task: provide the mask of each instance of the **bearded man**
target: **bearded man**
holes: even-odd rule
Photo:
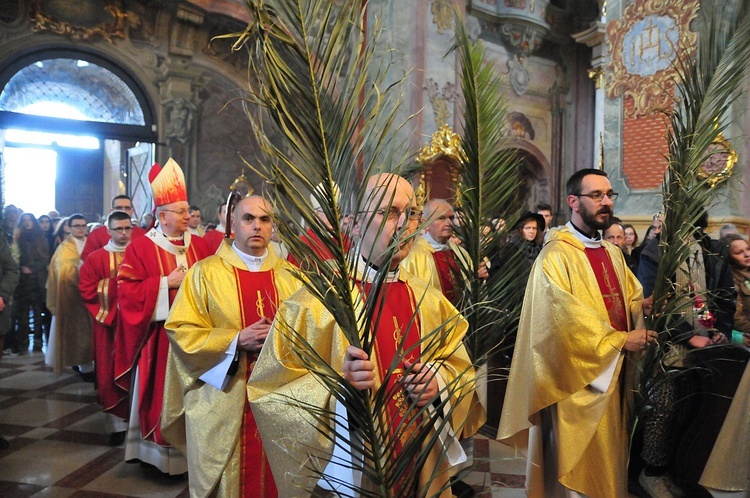
[[[528,453],[526,488],[529,497],[569,497],[610,498],[627,496],[627,453],[628,449],[626,387],[631,352],[640,352],[657,336],[656,332],[643,329],[642,290],[634,275],[627,269],[621,249],[601,239],[599,231],[608,225],[613,212],[613,202],[617,197],[604,171],[586,168],[573,174],[567,182],[567,201],[571,214],[568,225],[551,229],[545,246],[533,265],[526,291],[504,404],[497,438],[506,444],[513,445]]]

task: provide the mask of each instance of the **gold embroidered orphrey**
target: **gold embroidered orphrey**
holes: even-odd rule
[[[672,107],[672,90],[674,86],[672,63],[680,52],[690,53],[695,50],[698,35],[690,30],[690,23],[698,16],[699,0],[688,0],[681,2],[665,2],[661,0],[637,0],[626,8],[621,19],[608,23],[607,31],[611,61],[607,66],[606,94],[610,98],[622,97],[633,100],[633,106],[626,110],[627,115],[636,117]]]

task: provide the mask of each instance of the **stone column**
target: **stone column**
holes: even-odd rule
[[[592,55],[591,68],[588,72],[589,77],[595,81],[595,96],[593,150],[593,166],[603,170],[603,135],[604,131],[605,75],[604,70],[606,55],[606,2],[600,0],[600,17],[587,30],[572,35],[577,43],[581,43],[592,49]]]

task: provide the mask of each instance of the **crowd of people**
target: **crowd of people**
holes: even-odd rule
[[[302,399],[307,411],[333,403],[321,383],[290,352],[289,336],[300,335],[357,391],[376,387],[402,347],[415,347],[430,330],[445,328],[448,340],[403,363],[410,373],[397,381],[415,411],[446,395],[458,405],[449,414],[450,437],[434,442],[432,467],[420,470],[414,489],[398,489],[405,497],[418,489],[444,495],[471,496],[454,470],[470,464],[471,438],[486,418],[474,392],[474,370],[462,342],[467,326],[460,314],[459,278],[485,279],[494,272],[511,272],[526,292],[515,305],[521,310],[508,359],[510,373],[497,439],[525,450],[530,462],[526,485],[529,496],[626,497],[628,460],[627,407],[635,358],[657,340],[659,331],[645,329],[644,316],[652,307],[663,215],[656,214],[640,245],[637,229],[613,216],[616,194],[602,170],[577,171],[567,182],[568,223],[555,227],[553,208],[545,203],[521,215],[471,277],[457,271],[468,257],[456,233],[457,209],[446,199],[432,199],[418,208],[411,184],[392,174],[375,175],[365,183],[367,206],[346,222],[354,224],[344,249],[361,253],[355,278],[360,299],[370,291],[377,268],[389,264],[375,337],[377,357],[347,343],[334,317],[294,273],[301,262],[276,238],[272,204],[257,195],[239,200],[227,217],[226,204],[218,205],[216,222],[204,223],[199,207],[189,204],[182,170],[172,159],[162,168],[156,164],[149,174],[155,209],[147,225],[134,224],[133,202],[124,194],[114,198],[104,224],[93,227],[80,213],[62,218],[55,211],[38,218],[11,205],[4,209],[4,236],[0,242],[0,351],[13,355],[45,350],[45,361],[58,373],[70,367],[96,386],[113,445],[125,444],[125,460],[142,462],[170,475],[188,474],[191,496],[297,496],[302,488],[322,496],[337,489],[299,476],[304,463],[285,446],[293,433],[297,445],[330,456],[334,444],[319,437],[321,427],[307,421],[291,403],[280,406],[275,396]],[[707,237],[707,217],[701,223],[685,272],[674,276],[675,285],[691,289],[695,302],[670,347],[685,360],[690,351],[725,344],[750,347],[750,245],[732,224],[722,227],[718,241]],[[651,497],[685,496],[669,474],[673,457],[678,398],[686,383],[664,382],[650,389],[653,408],[644,418],[640,484]],[[300,238],[321,260],[332,257],[311,230]],[[389,412],[393,426],[404,420],[403,393]],[[390,243],[407,234],[389,261],[385,259]],[[313,194],[310,207],[327,224]],[[362,213],[374,213],[378,223],[361,221]],[[420,225],[425,229],[415,237],[408,236]],[[458,371],[468,378],[455,384]]]

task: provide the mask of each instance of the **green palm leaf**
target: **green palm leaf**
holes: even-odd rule
[[[501,241],[518,215],[521,201],[517,195],[521,183],[519,158],[509,146],[504,134],[507,112],[507,102],[502,92],[500,75],[487,60],[486,51],[481,42],[470,40],[459,13],[455,17],[456,43],[454,48],[458,55],[463,96],[463,117],[462,146],[465,155],[461,164],[460,185],[460,201],[463,214],[458,236],[469,255],[468,261],[459,260],[461,278],[457,280],[463,284],[462,301],[459,307],[470,323],[470,331],[465,342],[476,364],[484,363],[490,351],[503,345],[510,346],[513,341],[505,339],[511,334],[520,314],[520,306],[525,286],[524,276],[512,271],[493,271],[487,281],[476,279],[476,270],[485,258],[498,249]],[[488,229],[491,218],[502,212],[508,222],[504,230]],[[503,268],[518,268],[521,255],[513,254],[519,261],[506,261]]]
[[[736,15],[730,16],[718,11],[703,10],[699,24],[699,45],[695,53],[683,48],[674,66],[676,72],[675,107],[666,113],[669,126],[667,136],[669,152],[663,188],[665,220],[660,237],[660,257],[654,289],[654,313],[646,319],[648,328],[658,331],[660,345],[649,348],[645,357],[639,395],[640,406],[648,408],[648,389],[656,383],[667,380],[677,373],[664,364],[664,357],[672,343],[685,339],[685,333],[679,333],[683,314],[692,311],[694,297],[688,289],[678,288],[674,279],[691,255],[691,247],[687,244],[699,235],[699,218],[720,200],[707,178],[702,175],[701,167],[712,155],[726,153],[723,148],[713,146],[719,135],[727,129],[726,118],[737,96],[750,62],[750,19],[742,7]],[[703,299],[712,299],[712,294],[703,294]]]
[[[382,291],[391,259],[402,238],[394,237],[368,292],[363,293],[356,283],[359,247],[347,252],[349,234],[340,221],[344,215],[358,215],[359,228],[371,226],[384,231],[385,217],[364,210],[373,200],[364,198],[362,179],[377,171],[398,171],[408,163],[397,117],[402,94],[388,72],[390,52],[379,51],[377,21],[368,36],[364,31],[364,9],[360,1],[298,0],[246,0],[252,19],[244,33],[235,33],[235,49],[249,50],[250,95],[247,100],[247,110],[266,160],[257,170],[271,183],[279,233],[300,265],[299,276],[308,292],[333,316],[346,341],[372,355],[375,331],[382,316]],[[370,392],[354,389],[328,362],[323,352],[317,351],[303,331],[277,317],[275,326],[300,368],[308,370],[346,412],[348,423],[331,409],[302,401],[296,396],[279,396],[273,401],[305,411],[318,436],[346,451],[348,464],[364,477],[361,483],[341,482],[344,495],[393,496],[398,481],[404,489],[416,489],[418,476],[414,464],[423,464],[439,436],[433,424],[445,424],[458,402],[472,393],[473,368],[457,374],[442,390],[452,395],[450,410],[438,395],[426,408],[410,405],[397,430],[409,435],[397,449],[385,413],[388,399],[397,394],[388,382],[409,352],[399,348],[379,389]],[[309,484],[322,475],[329,456],[320,454],[311,442],[292,440],[275,442],[300,464],[300,479]],[[455,324],[445,323],[422,336],[419,347],[423,353],[445,343]],[[305,228],[320,242],[327,256],[314,252],[297,236]],[[328,222],[318,217],[309,206],[309,195],[314,197]],[[390,206],[391,198],[382,198],[378,204]],[[437,367],[445,358],[436,358]],[[379,195],[389,195],[384,188]]]

